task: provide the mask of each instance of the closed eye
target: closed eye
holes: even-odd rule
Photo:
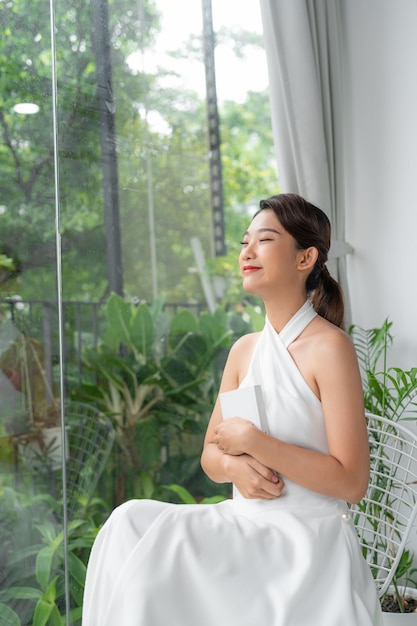
[[[260,241],[258,242],[276,241],[272,238],[262,238],[258,240]],[[249,242],[247,241],[242,241],[239,243],[243,246],[245,246],[249,244]]]

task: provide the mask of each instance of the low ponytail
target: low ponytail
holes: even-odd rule
[[[342,289],[340,285],[329,273],[327,266],[323,265],[320,270],[317,287],[312,291],[311,302],[316,312],[323,317],[340,328],[344,329],[344,298]],[[307,289],[309,281],[311,273],[307,280]]]
[[[311,302],[317,313],[340,328],[344,328],[344,299],[342,289],[338,282],[331,276],[326,265],[331,239],[331,226],[327,215],[320,209],[297,194],[288,193],[274,196],[260,201],[260,210],[267,209],[272,209],[287,232],[295,239],[297,247],[303,250],[314,246],[318,251],[318,259],[306,282],[306,292],[311,295]]]

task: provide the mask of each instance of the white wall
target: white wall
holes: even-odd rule
[[[348,100],[346,108],[346,133],[349,169],[349,179],[346,192],[347,199],[346,240],[354,246],[355,252],[348,258],[348,274],[353,322],[366,328],[379,327],[387,316],[393,323],[394,346],[390,353],[390,364],[407,369],[417,365],[417,2],[413,0],[355,0],[345,3],[347,57],[345,63],[347,82],[344,92]]]

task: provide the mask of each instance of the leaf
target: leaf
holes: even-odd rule
[[[198,332],[198,325],[197,321],[195,317],[190,311],[186,310],[182,310],[173,317],[170,324],[169,332],[170,338],[174,339],[178,335],[183,335],[187,333],[194,332]]]
[[[151,499],[155,491],[155,486],[149,474],[145,471],[141,471],[139,477],[140,475],[141,493],[141,497],[147,499]]]
[[[32,626],[46,626],[53,609],[54,605],[48,602],[41,598],[36,605],[33,618],[33,622]]]
[[[168,335],[171,317],[168,312],[163,312],[158,315],[156,319],[154,318],[153,330],[152,345],[155,349],[159,351],[164,345],[163,339]]]
[[[85,584],[86,572],[86,566],[73,552],[69,552],[68,556],[69,566],[69,570],[71,578],[77,582],[83,588]]]
[[[164,486],[164,488],[169,490],[177,494],[180,498],[183,503],[188,504],[195,504],[197,503],[195,499],[192,495],[187,489],[180,485],[174,484]]]
[[[211,358],[213,353],[209,344],[205,338],[199,333],[191,333],[191,332],[181,336],[181,340],[176,344],[173,342],[178,340],[180,336],[170,337],[170,344],[172,351],[168,358],[174,358],[178,361],[183,363],[183,368],[186,368],[197,373],[206,366],[208,362]]]
[[[199,321],[200,331],[207,340],[212,350],[221,345],[227,346],[231,333],[227,326],[227,322],[225,313],[222,315],[216,311],[213,315],[203,313],[199,317]]]
[[[218,496],[214,496],[203,498],[200,502],[200,504],[212,504],[216,503],[221,502],[227,499],[226,497],[221,495],[216,495]]]
[[[393,324],[386,319],[381,328],[365,329],[356,325],[352,325],[349,329],[349,333],[354,343],[365,389],[366,389],[368,376],[369,372],[376,373],[378,362],[382,356],[385,365],[387,351],[388,347],[392,345],[393,338],[389,331]]]
[[[70,624],[75,624],[81,620],[82,614],[82,606],[80,606],[75,608],[70,611]]]
[[[0,601],[9,601],[14,599],[33,600],[37,600],[42,597],[42,593],[40,589],[29,587],[25,587],[9,587],[1,591],[0,592]]]
[[[37,524],[36,527],[45,542],[50,545],[57,539],[57,529],[56,524],[50,521],[46,520],[41,524]]]
[[[0,603],[0,624],[3,626],[21,626],[21,622],[18,616],[11,608],[4,604]]]
[[[130,346],[130,333],[129,329],[131,317],[131,307],[126,303],[122,297],[117,294],[113,293],[108,300],[105,310],[107,322],[107,326],[104,338],[105,343],[114,350],[118,350],[120,343]]]
[[[163,295],[159,295],[161,296],[156,297],[150,305],[149,310],[154,321],[158,319],[161,314],[163,314],[163,311],[165,303],[165,296]]]
[[[405,550],[401,556],[396,570],[394,575],[397,580],[405,576],[408,571],[411,567],[413,563],[413,554],[409,550]]]
[[[129,328],[129,343],[125,344],[132,348],[133,348],[135,352],[141,354],[145,357],[148,356],[152,347],[153,331],[154,323],[148,307],[146,304],[142,304],[133,311]]]
[[[38,554],[36,560],[36,578],[42,590],[46,590],[48,586],[52,567],[52,561],[55,553],[54,549],[49,546],[45,546]]]
[[[161,443],[160,442],[160,434],[159,425],[157,419],[151,416],[149,417],[138,421],[136,428],[136,440],[138,451],[143,460],[146,465],[151,465],[159,459]]]

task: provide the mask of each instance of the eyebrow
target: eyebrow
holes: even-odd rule
[[[271,232],[276,234],[280,234],[279,231],[276,230],[272,228],[261,228],[256,231],[257,232],[259,233],[264,232]],[[242,235],[245,236],[249,235],[249,231],[248,230]]]

